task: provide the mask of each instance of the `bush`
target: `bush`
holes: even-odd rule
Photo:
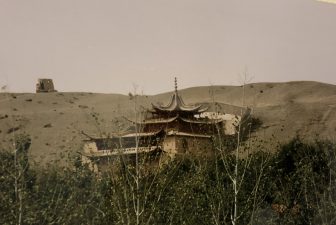
[[[139,193],[135,193],[134,167],[126,165],[117,172],[112,173],[107,171],[98,175],[92,172],[76,158],[71,158],[73,167],[69,168],[61,167],[52,163],[45,169],[30,168],[27,155],[31,139],[27,136],[16,137],[17,145],[16,157],[13,152],[0,151],[0,193],[1,197],[0,212],[0,224],[13,224],[18,223],[21,205],[22,224],[135,224],[134,201],[139,198],[142,212],[140,218],[140,224],[231,224],[231,215],[233,211],[233,200],[234,196],[230,177],[235,167],[235,158],[226,153],[225,158],[217,158],[206,161],[195,158],[181,158],[165,165],[158,170],[154,170],[150,173],[143,173],[139,178]],[[335,218],[335,177],[335,144],[328,142],[317,142],[310,145],[295,137],[292,141],[282,146],[280,151],[274,155],[263,152],[256,152],[238,161],[239,175],[241,179],[238,201],[239,216],[238,224],[260,223],[267,224],[332,224]],[[282,205],[285,210],[281,213],[270,209],[272,204],[278,206]],[[15,190],[15,181],[19,185],[20,189]],[[18,180],[18,171],[22,175]],[[21,197],[17,196],[20,191]]]

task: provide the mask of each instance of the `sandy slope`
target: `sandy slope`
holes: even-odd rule
[[[10,94],[0,93],[0,135],[2,148],[10,148],[14,133],[27,132],[32,138],[32,145],[31,154],[35,160],[45,162],[57,155],[80,150],[82,141],[86,137],[81,134],[81,131],[94,135],[122,132],[126,123],[123,117],[133,118],[134,114],[134,103],[128,95],[110,94],[72,93],[46,93],[32,94],[28,93],[22,94],[14,93]],[[309,139],[313,139],[318,135],[323,138],[336,139],[336,85],[313,82],[289,82],[287,83],[260,83],[245,85],[245,105],[252,107],[255,116],[260,118],[263,122],[262,127],[255,132],[254,136],[266,139],[272,138],[280,142],[285,141],[297,134]],[[214,86],[210,87],[195,87],[179,91],[186,103],[207,103],[213,106],[213,99],[224,113],[238,113],[242,103],[243,87],[231,86]],[[149,108],[151,102],[158,102],[167,103],[172,93],[165,93],[153,96],[142,96],[138,99],[140,107]],[[11,128],[19,129],[14,132],[10,132]]]

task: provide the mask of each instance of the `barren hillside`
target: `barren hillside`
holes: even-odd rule
[[[31,155],[37,161],[47,161],[57,155],[80,150],[82,140],[86,137],[81,134],[82,131],[91,135],[96,135],[123,132],[125,121],[123,117],[132,118],[134,114],[134,102],[128,95],[112,94],[78,93],[41,93],[37,94],[25,93],[0,93],[0,137],[2,141],[2,148],[10,148],[14,134],[24,132],[30,135],[32,139]],[[245,93],[244,101],[246,105],[252,108],[254,116],[260,118],[263,124],[253,135],[263,139],[272,139],[280,142],[285,141],[298,134],[306,139],[313,139],[317,137],[336,139],[336,85],[313,82],[289,82],[287,83],[259,83],[246,85],[244,89],[240,86],[219,86],[190,88],[179,91],[186,103],[204,103],[212,105],[217,105],[222,112],[231,113],[239,113],[244,93]],[[151,102],[168,102],[171,92],[152,96],[139,96],[138,103],[139,107],[149,108]]]

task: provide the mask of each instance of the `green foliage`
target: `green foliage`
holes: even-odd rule
[[[0,152],[0,203],[1,201],[0,208],[0,217],[2,221],[0,222],[3,224],[8,224],[15,223],[15,211],[13,206],[15,203],[15,198],[14,185],[12,185],[16,182],[14,180],[15,178],[13,172],[14,167],[13,165],[14,159],[14,155],[9,152],[1,151]]]
[[[13,150],[12,152],[6,151],[0,151],[0,188],[0,199],[2,199],[0,210],[0,217],[3,218],[3,223],[7,223],[9,224],[16,223],[21,220],[20,216],[28,211],[28,207],[27,203],[30,197],[29,193],[33,189],[36,177],[34,171],[29,170],[28,151],[31,144],[31,140],[29,136],[25,134],[21,134],[14,137]]]
[[[274,156],[273,167],[271,175],[274,179],[272,183],[272,193],[271,198],[273,203],[285,205],[287,209],[283,214],[281,220],[282,223],[304,224],[310,224],[317,212],[319,201],[317,201],[319,195],[324,191],[329,178],[329,169],[328,164],[327,149],[323,148],[319,143],[311,144],[305,144],[298,138],[294,138],[292,141],[285,145],[283,145],[281,150]]]
[[[139,193],[135,192],[134,165],[125,164],[117,169],[98,174],[94,173],[76,157],[69,159],[74,167],[62,167],[53,162],[45,168],[30,168],[27,155],[30,144],[29,136],[16,137],[16,152],[0,151],[0,224],[17,224],[20,203],[17,193],[22,193],[22,224],[135,224],[134,201],[139,197],[141,206],[140,224],[231,224],[231,215],[233,211],[233,189],[230,177],[235,167],[235,158],[227,153],[220,157],[205,161],[197,158],[184,158],[176,160],[150,172],[142,172],[139,181]],[[238,160],[239,178],[238,208],[239,212],[238,224],[331,224],[335,219],[336,173],[335,144],[328,142],[304,143],[296,137],[290,143],[283,145],[278,153],[273,155],[260,151]],[[271,209],[272,204],[284,205],[286,209],[282,214]],[[21,188],[15,191],[15,180]]]
[[[263,122],[260,118],[252,116],[251,117],[249,122],[250,124],[250,130],[251,128],[250,132],[254,132],[260,128],[263,124]]]

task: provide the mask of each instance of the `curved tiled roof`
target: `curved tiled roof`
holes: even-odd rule
[[[164,119],[160,118],[161,119],[148,119],[141,122],[137,122],[140,124],[156,124],[169,123],[174,121],[180,116],[177,116],[173,117]]]
[[[185,122],[191,123],[206,124],[214,124],[219,123],[224,121],[221,119],[213,119],[207,120],[203,119],[199,120],[201,119],[196,120],[198,119],[189,119],[180,117],[181,120]]]
[[[178,94],[177,90],[176,89],[174,93],[172,96],[169,104],[165,106],[161,105],[157,105],[152,103],[152,106],[155,111],[172,112],[174,111],[179,112],[190,112],[199,113],[203,112],[207,110],[207,107],[204,108],[202,105],[186,105],[182,99]]]
[[[133,123],[142,124],[164,124],[172,122],[179,119],[180,120],[188,123],[203,124],[213,124],[218,123],[224,121],[221,119],[209,119],[211,120],[205,119],[195,119],[197,118],[191,119],[185,118],[178,115],[177,116],[169,118],[163,119],[149,119],[138,122],[137,122],[130,120],[129,121]]]

